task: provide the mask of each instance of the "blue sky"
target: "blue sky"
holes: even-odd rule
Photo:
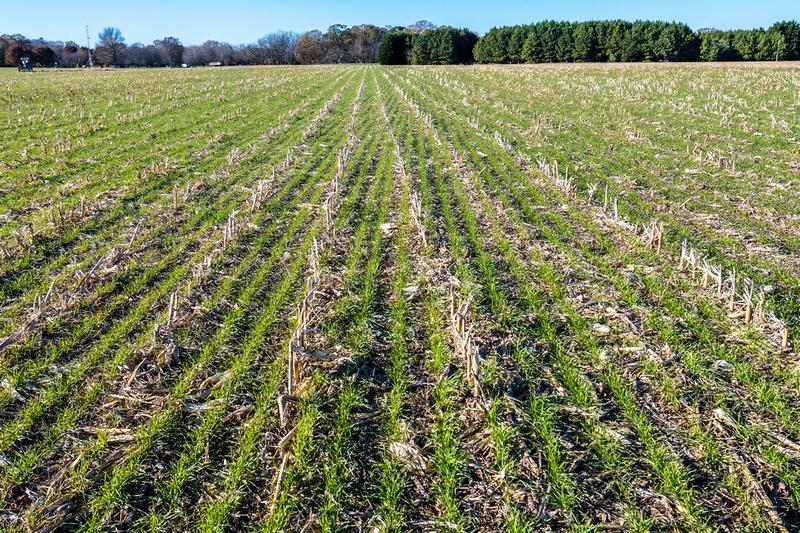
[[[227,41],[233,44],[253,41],[263,34],[279,29],[301,31],[324,28],[335,23],[350,25],[365,23],[381,25],[402,25],[425,19],[441,25],[466,26],[482,34],[493,26],[536,21],[546,19],[571,20],[606,19],[610,18],[676,20],[685,22],[694,28],[713,27],[724,29],[768,26],[777,20],[800,19],[800,0],[668,0],[653,2],[642,0],[563,0],[559,1],[487,0],[446,1],[436,0],[402,0],[390,2],[345,0],[341,1],[303,0],[266,1],[248,0],[166,0],[90,1],[38,0],[33,10],[30,3],[12,0],[2,7],[3,16],[0,22],[0,33],[21,33],[27,36],[85,42],[85,24],[89,25],[92,40],[103,26],[118,26],[129,43],[142,42],[147,43],[167,35],[177,36],[186,44],[197,44],[207,39]]]

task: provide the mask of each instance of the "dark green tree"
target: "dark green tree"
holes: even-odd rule
[[[623,21],[615,21],[612,25],[605,43],[605,51],[608,61],[617,62],[623,61],[624,53],[625,39],[630,25]]]
[[[734,32],[733,38],[733,47],[740,58],[745,61],[751,61],[756,59],[758,40],[758,35],[761,30],[742,30]]]
[[[795,21],[784,21],[774,24],[769,31],[780,34],[783,38],[783,46],[784,50],[783,55],[785,60],[796,60],[800,59],[800,25]],[[780,49],[780,38],[773,37],[775,47]],[[778,53],[780,50],[776,50]]]
[[[540,63],[544,62],[544,52],[537,29],[533,29],[529,32],[523,47],[523,60],[530,63]],[[478,60],[477,55],[475,60]],[[480,46],[480,40],[478,44]]]
[[[555,50],[556,60],[560,62],[571,62],[573,59],[573,47],[572,28],[568,25],[564,25],[561,29],[561,31],[555,45]]]
[[[659,36],[653,44],[653,51],[655,59],[666,61],[689,61],[696,60],[699,52],[697,38],[690,28],[684,24],[667,24],[661,30]]]
[[[632,62],[643,61],[645,57],[643,49],[643,38],[640,31],[633,27],[626,31],[622,43],[620,58],[620,61],[627,62]]]
[[[545,22],[541,33],[542,51],[542,61],[549,63],[558,61],[557,47],[556,45],[561,33],[560,29],[557,23],[553,22]]]
[[[524,61],[524,46],[528,36],[528,26],[517,26],[512,30],[509,42],[509,49],[508,53],[509,61],[513,63],[519,63]]]
[[[377,59],[379,64],[388,65],[401,65],[409,63],[409,54],[410,36],[403,32],[394,31],[385,34],[382,39],[378,48]]]
[[[736,51],[732,45],[731,40],[731,36],[728,32],[711,31],[702,33],[699,54],[700,60],[709,62],[714,61],[734,61],[738,59]]]
[[[420,65],[431,64],[433,60],[434,37],[431,30],[427,30],[412,36],[411,59],[411,64]]]
[[[439,27],[433,30],[426,30],[413,36],[411,55],[413,64],[463,64],[472,62],[474,49],[478,39],[477,35],[467,29],[457,29],[449,27]]]
[[[573,59],[578,62],[591,62],[596,60],[597,50],[597,40],[593,25],[589,23],[576,24],[572,34],[573,48]]]

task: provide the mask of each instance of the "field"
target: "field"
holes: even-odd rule
[[[0,527],[10,531],[222,531],[432,531],[800,531],[800,68],[788,64],[428,67],[351,66],[0,73]]]

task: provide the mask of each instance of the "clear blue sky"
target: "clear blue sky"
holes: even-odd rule
[[[424,18],[440,25],[467,26],[482,34],[493,26],[530,22],[547,19],[574,20],[607,19],[611,18],[675,20],[688,23],[692,28],[713,27],[724,29],[768,26],[777,20],[792,19],[800,20],[800,0],[666,0],[649,2],[644,0],[532,0],[469,0],[463,1],[421,0],[374,1],[336,0],[168,0],[88,1],[40,0],[32,3],[10,0],[3,3],[0,33],[21,33],[29,37],[85,42],[85,25],[88,24],[93,42],[102,26],[118,26],[129,43],[150,41],[169,35],[178,37],[186,44],[198,44],[209,38],[235,44],[253,41],[263,34],[280,29],[300,32],[311,29],[323,29],[334,23],[350,25],[369,23],[380,25],[407,25]]]

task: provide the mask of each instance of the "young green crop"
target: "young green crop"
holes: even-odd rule
[[[502,531],[796,530],[800,497],[800,374],[795,366],[800,310],[797,137],[797,69],[789,65],[606,65],[423,67],[328,66],[0,73],[6,104],[0,114],[0,336],[0,529],[337,531],[342,529]],[[684,240],[721,267],[768,286],[765,308],[788,324],[789,348],[780,351],[777,325],[748,324],[676,262]],[[303,354],[291,397],[286,395],[289,339],[301,339]],[[665,224],[661,250],[643,244],[638,228],[653,221]],[[476,381],[457,341],[462,336],[474,343],[479,359]],[[450,318],[461,301],[471,301],[464,334]],[[314,304],[303,331],[291,305],[303,299]]]

